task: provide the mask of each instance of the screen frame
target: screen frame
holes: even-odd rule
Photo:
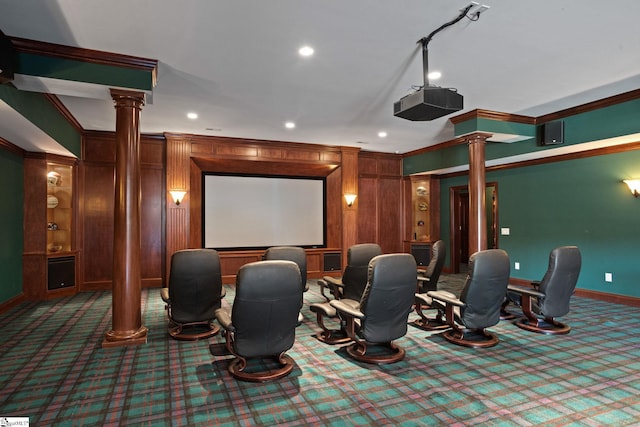
[[[287,179],[313,181],[322,181],[322,244],[298,245],[294,245],[305,249],[318,249],[327,248],[327,182],[326,177],[294,175],[270,174],[260,174],[221,172],[216,172],[202,171],[201,174],[201,238],[201,247],[205,248],[205,233],[207,221],[206,210],[206,195],[205,180],[207,176],[221,176],[258,178],[273,179]],[[256,246],[218,247],[207,247],[221,252],[265,250],[273,246],[262,246],[258,245]]]

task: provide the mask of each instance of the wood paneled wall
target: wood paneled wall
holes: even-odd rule
[[[168,276],[171,254],[180,249],[202,247],[202,172],[326,177],[327,186],[326,205],[327,251],[342,251],[344,225],[342,201],[342,193],[345,177],[350,177],[353,183],[357,181],[356,168],[352,168],[346,173],[342,166],[343,152],[341,148],[316,145],[190,135],[166,133],[167,155],[167,191],[180,188],[187,191],[186,201],[177,206],[169,200],[166,231],[167,241],[166,263]],[[225,280],[232,278],[241,265],[261,259],[262,251],[225,251],[221,256],[221,264]],[[310,250],[308,254],[308,269],[310,277],[322,275],[322,251]],[[355,159],[357,165],[357,149],[354,149]],[[185,183],[185,173],[189,177]]]
[[[115,137],[114,133],[88,132],[83,137],[83,158],[79,165],[80,217],[78,221],[80,256],[79,281],[81,290],[110,289],[112,280],[113,254],[115,171]],[[165,203],[165,170],[164,166],[165,152],[164,138],[142,135],[140,147],[141,174],[141,270],[143,287],[157,287],[163,284],[165,252],[164,221]]]
[[[358,226],[358,243],[377,242],[382,248],[384,253],[403,252],[403,243],[402,245],[405,198],[403,188],[402,165],[400,156],[391,154],[363,152],[359,154],[358,168],[359,172],[358,187],[358,193],[359,205],[357,222]]]
[[[202,247],[201,172],[244,173],[326,177],[327,191],[326,207],[327,249],[308,250],[308,267],[311,277],[324,275],[322,259],[324,252],[346,252],[347,247],[360,242],[378,242],[386,253],[402,251],[403,209],[401,158],[391,154],[362,152],[355,148],[201,136],[168,133],[163,136],[141,135],[141,165],[142,267],[143,287],[160,286],[167,281],[171,254],[180,249]],[[86,132],[83,139],[83,158],[79,164],[79,278],[80,290],[110,289],[112,276],[115,142],[114,134],[106,132]],[[262,251],[238,251],[223,253],[223,273],[226,279],[232,277],[240,266],[260,258]],[[178,207],[169,196],[170,189],[183,189],[188,193]],[[347,207],[343,196],[344,192],[354,192],[359,195],[353,207]],[[347,259],[342,256],[343,266]]]

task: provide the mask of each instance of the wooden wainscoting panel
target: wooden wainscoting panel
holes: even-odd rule
[[[359,206],[358,211],[358,243],[378,243],[378,232],[377,183],[377,179],[370,177],[360,177],[358,186],[359,188],[358,202]]]
[[[84,246],[81,266],[85,283],[89,283],[105,281],[112,282],[113,260],[114,218],[114,164],[96,164],[84,163],[84,194],[81,199],[84,215],[82,219],[83,225]],[[86,285],[81,283],[81,290],[86,290]]]
[[[379,200],[378,207],[377,223],[378,235],[378,242],[385,253],[391,253],[402,252],[402,186],[402,181],[401,177],[394,177],[392,178],[379,178],[378,183],[377,200]]]

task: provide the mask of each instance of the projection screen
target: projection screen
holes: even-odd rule
[[[232,250],[266,248],[271,246],[286,245],[309,247],[325,247],[325,182],[324,178],[222,175],[205,173],[203,177],[203,247],[223,250]]]

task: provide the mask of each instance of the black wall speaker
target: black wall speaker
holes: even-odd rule
[[[341,271],[341,253],[325,253],[323,257],[323,271]]]
[[[48,261],[48,290],[51,290],[68,287],[73,287],[75,284],[75,257],[71,256],[70,257],[50,258]]]
[[[418,267],[423,267],[428,265],[430,261],[431,250],[430,245],[423,244],[419,245],[411,245],[411,253],[415,259]]]
[[[564,140],[564,121],[559,120],[546,123],[543,126],[543,130],[542,134],[541,145],[545,146],[548,145],[554,145],[563,144]]]

